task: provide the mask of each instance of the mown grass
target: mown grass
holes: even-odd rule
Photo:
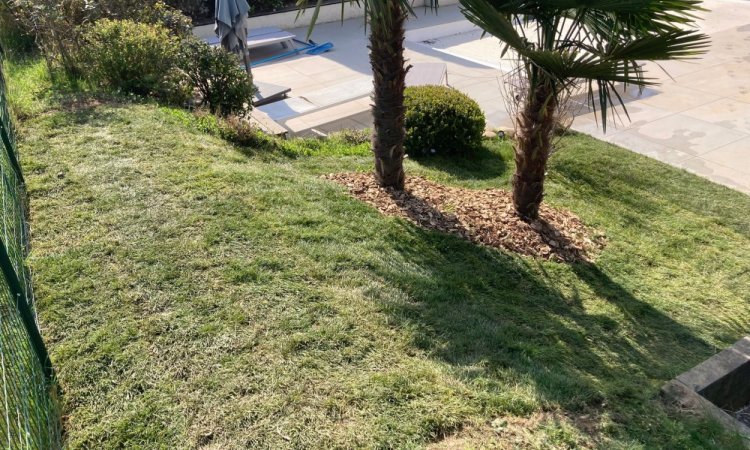
[[[68,102],[66,108],[44,94],[27,102],[22,95],[14,98],[28,109],[20,128],[22,157],[31,199],[33,246],[30,262],[35,278],[40,319],[62,387],[68,440],[71,448],[417,448],[427,446],[565,448],[742,448],[738,439],[715,424],[674,413],[663,406],[657,394],[661,384],[735,341],[749,330],[750,197],[585,136],[567,137],[550,164],[547,202],[573,211],[605,235],[609,243],[594,264],[557,264],[488,249],[385,216],[346,195],[342,188],[319,178],[322,173],[370,169],[367,148],[312,141],[295,141],[287,154],[268,155],[237,148],[196,128],[179,112],[145,104]],[[474,188],[507,186],[512,163],[509,143],[490,143],[472,158],[407,161],[407,171],[446,183]]]

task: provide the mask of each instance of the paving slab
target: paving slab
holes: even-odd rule
[[[705,155],[701,157],[696,157],[673,164],[694,174],[708,178],[718,183],[743,192],[750,194],[750,184],[747,180],[749,179],[747,173],[732,168],[725,164],[717,163],[707,159]]]
[[[745,180],[750,184],[750,158],[747,157],[750,150],[750,138],[745,138],[739,141],[736,141],[701,155],[700,158],[745,174],[746,176]]]
[[[719,126],[750,135],[750,103],[743,102],[727,98],[720,98],[716,100],[684,111],[683,115],[705,121],[713,124]]]

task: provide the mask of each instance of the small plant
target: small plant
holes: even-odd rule
[[[220,137],[234,144],[242,147],[259,148],[264,148],[267,143],[266,141],[267,137],[258,129],[250,124],[250,122],[243,118],[235,116],[230,116],[218,121]]]
[[[191,37],[182,43],[179,61],[181,69],[189,79],[198,92],[200,97],[199,104],[209,109],[212,113],[224,116],[234,115],[243,116],[247,114],[251,108],[252,100],[255,90],[250,75],[242,69],[237,56],[222,49],[212,47],[196,38]]]
[[[139,23],[128,20],[113,20],[105,19],[97,22],[87,29],[83,35],[84,44],[80,51],[80,59],[85,69],[86,77],[95,84],[115,91],[146,96],[151,95],[162,98],[171,96],[170,85],[167,78],[176,62],[179,44],[168,29],[160,25]]]
[[[405,89],[405,124],[406,130],[405,151],[410,155],[464,153],[473,150],[481,145],[482,135],[486,124],[484,115],[476,102],[464,94],[452,88],[441,86],[418,86]]]
[[[277,138],[267,135],[250,123],[247,119],[235,116],[219,117],[204,109],[198,109],[190,113],[183,110],[174,110],[166,109],[183,123],[202,132],[222,139],[246,150],[279,151],[284,149]]]
[[[331,135],[330,137],[341,141],[347,144],[352,145],[359,145],[370,142],[372,133],[370,130],[345,129]]]

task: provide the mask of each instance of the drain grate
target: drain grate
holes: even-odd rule
[[[682,409],[705,412],[722,422],[727,428],[738,432],[741,436],[750,439],[750,368],[750,336],[747,336],[728,349],[717,354],[690,370],[678,376],[663,387],[662,391],[674,404]]]

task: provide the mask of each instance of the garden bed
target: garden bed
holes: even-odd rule
[[[522,220],[514,211],[511,193],[502,189],[475,190],[446,186],[418,177],[407,177],[405,191],[380,187],[371,173],[326,174],[325,179],[332,180],[346,187],[353,196],[375,207],[384,214],[403,217],[423,227],[457,235],[473,242],[497,248],[501,248],[525,255],[560,261],[589,261],[604,245],[604,236],[585,226],[579,218],[572,213],[542,205],[539,219],[529,222]]]

